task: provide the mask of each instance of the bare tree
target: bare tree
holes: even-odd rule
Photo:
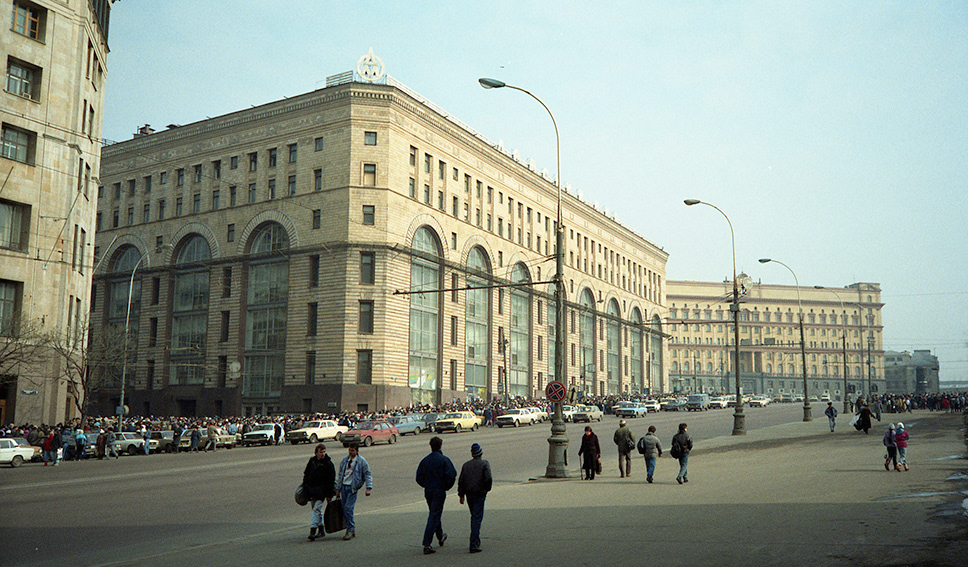
[[[41,331],[40,321],[21,321],[0,335],[0,386],[17,379],[32,380],[29,376],[36,373],[24,371],[30,368],[36,368],[45,361],[46,348],[48,344],[49,336]]]
[[[103,388],[120,386],[120,377],[123,360],[124,330],[105,325],[97,335],[89,333],[84,337],[77,333],[58,333],[49,335],[48,340],[49,347],[59,362],[60,379],[64,379],[68,384],[72,394],[73,403],[80,414],[82,422],[87,417],[90,401],[96,397]],[[129,345],[129,358],[136,350]],[[137,337],[129,335],[129,341],[134,341]],[[85,324],[83,329],[90,329],[89,325]]]

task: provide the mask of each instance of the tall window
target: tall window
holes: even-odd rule
[[[15,32],[37,40],[44,40],[43,26],[46,14],[45,10],[27,2],[17,0],[13,2],[13,9],[11,21],[11,29]]]
[[[630,335],[630,353],[629,364],[630,378],[633,390],[644,393],[647,387],[644,380],[643,367],[643,340],[642,319],[641,314],[638,308],[633,308],[630,319],[633,326],[629,329]]]
[[[526,397],[531,395],[530,382],[531,353],[530,349],[531,321],[531,299],[530,286],[520,288],[511,288],[510,297],[509,329],[508,378],[508,393],[513,396],[522,396]],[[530,274],[523,263],[517,263],[512,269],[511,280],[515,283],[522,283],[531,281]]]
[[[490,373],[488,369],[488,349],[490,338],[490,308],[491,294],[489,289],[468,289],[466,293],[465,320],[465,390],[469,400],[486,400]],[[467,287],[483,288],[490,284],[491,267],[488,259],[482,248],[474,247],[468,256],[467,265]]]
[[[620,314],[617,301],[613,298],[609,303],[607,311],[608,316],[607,325],[607,362],[608,382],[607,386],[609,394],[617,394],[622,391],[621,376],[621,331]]]
[[[592,395],[596,395],[601,391],[596,385],[595,334],[595,328],[596,324],[595,317],[596,302],[591,291],[587,288],[582,291],[580,302],[581,306],[580,323],[580,373],[583,391]]]
[[[656,315],[652,319],[651,326],[652,332],[651,336],[648,381],[648,387],[655,391],[662,389],[661,379],[662,375],[662,365],[663,361],[662,356],[662,327],[660,318]],[[724,373],[727,370],[723,368]]]
[[[30,163],[32,156],[32,144],[33,136],[32,134],[3,123],[2,130],[2,137],[0,137],[0,154],[5,158],[24,163]]]
[[[409,378],[412,400],[415,404],[437,404],[439,354],[440,350],[440,292],[435,292],[410,294]],[[414,253],[411,262],[411,291],[442,289],[443,280],[440,260],[441,250],[438,238],[428,227],[422,227],[415,232],[412,246]]]
[[[252,259],[248,268],[245,350],[242,393],[243,399],[256,401],[261,398],[278,398],[281,394],[284,375],[284,359],[286,340],[288,289],[288,261],[286,257],[270,252],[289,249],[289,239],[284,227],[275,223],[266,223],[256,229],[250,240],[249,252]]]
[[[0,248],[26,252],[28,242],[30,213],[30,206],[10,201],[0,200]]]
[[[16,329],[16,325],[20,303],[22,284],[12,281],[4,280],[0,280],[0,336],[9,336],[13,335]]]
[[[204,380],[206,333],[208,318],[210,271],[205,261],[211,257],[209,244],[205,238],[197,234],[190,237],[180,246],[176,259],[173,280],[171,359],[169,383],[173,385],[202,384]]]
[[[39,98],[42,73],[41,69],[10,57],[8,57],[7,68],[6,90],[13,94],[36,100]]]

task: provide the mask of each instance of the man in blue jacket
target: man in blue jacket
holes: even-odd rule
[[[424,490],[429,509],[429,514],[422,542],[425,554],[431,554],[436,552],[431,545],[435,533],[441,547],[444,543],[448,536],[442,530],[441,518],[447,491],[453,486],[457,477],[456,469],[450,459],[442,454],[442,438],[435,436],[430,441],[431,453],[420,462],[416,472],[416,481]]]
[[[348,455],[342,459],[336,477],[339,497],[341,501],[346,523],[346,531],[342,540],[348,540],[355,537],[355,527],[354,514],[358,491],[365,486],[365,495],[370,496],[373,486],[372,475],[367,462],[359,453],[359,446],[351,443],[348,447]]]

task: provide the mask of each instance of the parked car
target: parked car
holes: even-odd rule
[[[216,447],[233,448],[239,444],[244,444],[242,434],[233,434],[226,432],[218,432],[216,436]],[[191,443],[191,429],[186,429],[182,434],[179,445],[181,450],[189,450]],[[200,450],[204,449],[208,443],[207,427],[199,427],[200,440],[198,446]]]
[[[716,396],[711,398],[710,399],[710,407],[714,409],[725,409],[727,406],[727,401],[726,397],[722,396]]]
[[[536,412],[529,411],[529,408],[513,408],[508,410],[503,414],[499,416],[495,420],[499,428],[506,426],[518,427],[521,425],[532,425],[540,421],[540,418]]]
[[[426,431],[435,431],[435,422],[444,414],[433,412],[428,412],[420,415],[419,420],[423,422],[423,426],[422,429]]]
[[[600,422],[603,418],[603,411],[596,406],[584,405],[577,407],[573,416],[573,422],[577,423],[580,422],[589,422],[596,420]]]
[[[685,408],[686,399],[682,398],[671,398],[663,401],[660,405],[662,411],[675,411],[684,410]]]
[[[342,438],[342,442],[344,446],[354,443],[367,447],[371,446],[373,443],[386,441],[389,445],[395,443],[398,435],[398,430],[393,424],[385,420],[377,420],[360,422],[343,434]]]
[[[567,422],[571,421],[574,413],[576,409],[575,406],[567,405],[562,405],[562,415],[563,421]]]
[[[613,408],[613,413],[620,418],[636,418],[645,416],[648,412],[648,408],[644,404],[637,402],[622,402]]]
[[[764,407],[771,403],[771,399],[767,396],[763,395],[758,395],[751,398],[749,404],[750,407]]]
[[[129,455],[144,454],[144,438],[140,432],[119,432],[115,434],[116,440],[114,444],[115,448],[118,453],[125,453]],[[94,455],[96,450],[96,441],[98,436],[98,432],[91,432],[86,434],[88,438],[88,443],[86,449],[88,455]],[[157,446],[157,441],[149,439],[149,452],[155,446]],[[155,441],[154,445],[151,441]]]
[[[34,445],[30,445],[28,441],[24,438],[12,438],[16,443],[22,447],[26,447],[30,448],[34,452],[28,460],[31,461],[37,461],[42,460],[42,454],[43,450],[42,447]]]
[[[651,412],[656,412],[660,411],[660,404],[659,400],[653,399],[644,399],[640,402]]]
[[[528,407],[523,409],[525,409],[535,414],[538,419],[538,423],[541,423],[551,418],[546,409],[535,407]]]
[[[249,432],[243,435],[242,442],[243,446],[260,445],[271,445],[275,443],[275,435],[276,425],[272,423],[256,424]],[[199,445],[203,447],[205,442],[207,442],[203,427],[198,429],[202,435],[202,440]]]
[[[477,416],[469,411],[463,411],[459,412],[451,412],[443,414],[435,423],[435,428],[436,432],[452,431],[459,433],[462,431],[474,431],[479,427],[480,422]]]
[[[697,394],[690,394],[686,401],[685,409],[689,411],[707,411],[710,407],[710,395],[703,393],[699,393]]]
[[[301,442],[315,443],[329,439],[341,441],[342,435],[350,428],[338,425],[335,421],[329,420],[315,420],[313,421],[306,421],[301,428],[289,431],[286,435],[286,440],[295,445]]]
[[[33,450],[31,446],[24,446],[17,443],[15,439],[11,438],[0,438],[0,464],[9,464],[12,468],[16,468],[20,466],[26,461],[32,460],[33,455]]]
[[[411,416],[394,416],[388,420],[396,426],[401,437],[407,434],[419,435],[424,427],[424,423]]]
[[[177,452],[181,449],[175,446],[174,441],[174,432],[169,430],[165,431],[151,431],[151,441],[156,442],[148,448],[151,452],[162,453],[173,453]]]

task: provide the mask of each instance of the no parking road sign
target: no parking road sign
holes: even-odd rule
[[[558,381],[551,381],[546,387],[546,395],[550,402],[559,403],[564,401],[567,393],[564,385]]]

